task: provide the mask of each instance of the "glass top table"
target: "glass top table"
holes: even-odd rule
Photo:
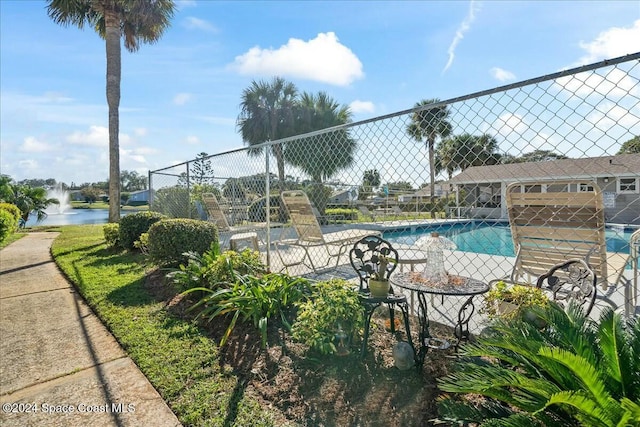
[[[470,335],[468,324],[475,310],[475,306],[473,302],[475,296],[485,293],[489,290],[489,285],[479,280],[468,277],[455,275],[448,275],[448,283],[439,283],[432,281],[421,272],[410,271],[393,274],[390,279],[391,285],[408,290],[417,295],[419,306],[418,318],[420,326],[419,337],[420,347],[416,356],[417,362],[422,364],[429,349],[445,349],[451,345],[445,340],[432,337],[429,331],[428,305],[426,299],[426,295],[434,295],[458,297],[468,297],[459,309],[454,332],[457,341],[455,345],[456,351],[462,339],[468,340]]]

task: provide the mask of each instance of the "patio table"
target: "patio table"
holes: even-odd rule
[[[454,332],[456,339],[455,347],[456,352],[460,343],[463,339],[468,340],[470,335],[468,324],[475,310],[474,299],[476,295],[486,293],[489,289],[489,285],[479,280],[464,276],[448,275],[448,283],[439,283],[431,281],[422,272],[410,271],[395,274],[390,279],[391,285],[408,290],[417,295],[419,305],[418,318],[420,327],[419,334],[420,347],[416,356],[417,363],[422,364],[429,349],[441,349],[448,348],[450,344],[445,340],[437,338],[431,336],[429,329],[428,307],[426,295],[438,295],[443,296],[468,297],[459,310]]]

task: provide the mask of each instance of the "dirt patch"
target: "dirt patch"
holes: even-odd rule
[[[446,374],[453,360],[453,349],[430,351],[422,367],[400,370],[394,366],[392,347],[400,341],[406,341],[406,332],[401,324],[394,335],[389,330],[388,311],[380,308],[373,316],[367,355],[363,358],[360,353],[361,340],[351,343],[347,356],[321,355],[292,340],[290,334],[284,334],[278,324],[271,324],[268,333],[268,349],[261,349],[260,336],[251,323],[238,323],[226,345],[220,349],[220,364],[224,369],[233,371],[238,377],[241,390],[275,412],[283,425],[326,426],[428,426],[437,415],[436,400],[438,393],[435,379]],[[155,298],[165,302],[167,309],[177,316],[192,317],[194,312],[187,310],[191,302],[179,296],[164,283],[164,275],[157,271],[148,276],[146,287]],[[224,318],[202,325],[209,337],[219,343],[228,325]],[[453,329],[433,323],[430,332],[435,336],[453,339]],[[411,318],[412,335],[417,342],[417,319]]]

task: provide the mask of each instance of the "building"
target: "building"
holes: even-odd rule
[[[451,179],[448,183],[453,185],[458,193],[458,203],[468,216],[479,218],[507,218],[505,201],[506,187],[513,182],[523,183],[546,180],[584,180],[584,186],[596,181],[603,193],[606,221],[610,223],[640,225],[640,154],[623,154],[621,155],[587,158],[555,160],[551,161],[494,165],[470,167]],[[582,184],[571,191],[579,191]]]

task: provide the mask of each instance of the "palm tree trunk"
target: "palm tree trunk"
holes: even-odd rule
[[[111,10],[105,10],[104,14],[105,20],[105,30],[107,73],[106,93],[108,105],[109,137],[109,214],[108,221],[112,224],[120,221],[120,176],[119,153],[119,113],[121,70],[121,47],[119,19],[116,13]]]

